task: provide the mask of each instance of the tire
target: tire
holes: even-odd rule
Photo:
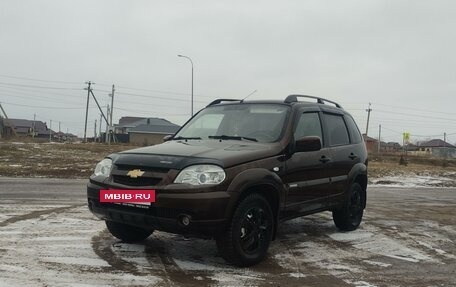
[[[343,231],[352,231],[357,229],[360,224],[362,220],[364,208],[364,202],[363,189],[360,184],[355,182],[351,186],[349,192],[348,198],[343,207],[339,210],[333,212],[333,220],[337,228]]]
[[[272,238],[274,225],[274,218],[272,210],[267,200],[262,196],[258,194],[251,194],[241,201],[237,207],[229,224],[224,232],[216,238],[216,242],[219,253],[226,261],[234,265],[241,267],[251,266],[260,262],[266,255]]]
[[[149,230],[129,225],[111,221],[105,221],[108,231],[115,237],[125,242],[130,243],[142,241],[149,237],[153,232],[153,230]]]

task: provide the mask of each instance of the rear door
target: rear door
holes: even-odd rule
[[[322,112],[322,117],[325,128],[325,133],[331,154],[331,163],[326,171],[328,176],[330,177],[330,184],[328,187],[328,202],[330,205],[332,201],[337,201],[337,198],[345,192],[348,186],[349,173],[351,170],[357,159],[355,152],[354,147],[351,143],[350,136],[344,113],[332,110]]]

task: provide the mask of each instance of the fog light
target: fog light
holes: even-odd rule
[[[184,215],[181,219],[181,223],[185,226],[188,226],[190,223],[190,219],[189,217]]]

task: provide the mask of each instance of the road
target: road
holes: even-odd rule
[[[314,215],[290,221],[280,227],[278,239],[272,243],[267,259],[260,264],[251,268],[241,269],[227,265],[217,253],[214,242],[197,239],[189,240],[181,236],[157,232],[140,244],[125,244],[112,237],[106,230],[103,222],[96,219],[87,209],[85,195],[85,180],[80,180],[0,178],[0,286],[194,286],[365,286],[456,286],[456,189],[368,187],[368,206],[363,224],[356,232],[340,233],[334,226],[329,212]]]

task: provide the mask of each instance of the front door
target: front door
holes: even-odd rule
[[[329,162],[329,150],[324,147],[320,151],[300,152],[295,152],[286,162],[286,174],[282,179],[284,183],[288,185],[288,193],[286,201],[286,217],[293,217],[314,210],[321,208],[326,204],[325,199],[327,195],[326,189],[329,183],[329,177],[324,175],[323,169]],[[295,125],[294,138],[296,140],[306,136],[317,136],[323,139],[319,111],[301,111]]]

